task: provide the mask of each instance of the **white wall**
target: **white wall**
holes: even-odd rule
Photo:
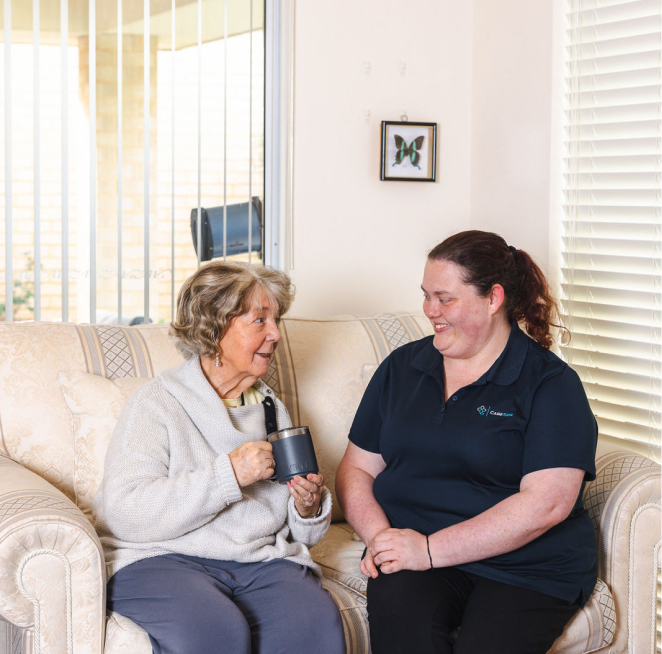
[[[549,272],[550,195],[552,126],[553,18],[554,3],[546,0],[473,0],[473,56],[471,150],[471,183],[470,222],[471,228],[498,232],[512,245],[527,251]]]
[[[559,3],[548,0],[439,0],[411,0],[405,7],[395,0],[340,0],[334,3],[298,2],[296,15],[294,211],[294,269],[290,272],[299,291],[293,313],[320,316],[340,313],[420,309],[419,285],[426,251],[451,233],[470,228],[497,231],[510,243],[529,252],[549,274],[550,248],[554,251],[554,221],[550,221],[550,200],[557,200],[553,184],[553,114],[554,7]],[[379,181],[380,120],[397,120],[405,109],[411,120],[438,122],[438,181],[433,184]],[[400,62],[406,62],[406,77],[400,76]]]
[[[290,271],[298,290],[292,314],[311,316],[403,310],[420,310],[422,271],[427,251],[449,234],[469,227],[472,2],[414,0],[404,3],[394,0],[338,0],[328,3],[301,1],[296,7],[294,203],[294,269]],[[380,120],[398,120],[404,110],[411,120],[438,122],[438,174],[436,183],[384,182],[379,181]],[[406,75],[401,77],[400,62],[406,62]]]

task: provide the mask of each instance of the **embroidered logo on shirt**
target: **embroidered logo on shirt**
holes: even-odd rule
[[[500,412],[491,410],[491,407],[481,406],[477,408],[478,413],[482,416],[489,416],[489,415],[501,417],[512,417],[513,413]]]

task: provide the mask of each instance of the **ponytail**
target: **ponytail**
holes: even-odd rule
[[[473,285],[481,296],[487,296],[495,284],[500,284],[505,290],[504,306],[508,322],[516,321],[523,324],[528,335],[549,350],[554,342],[552,328],[558,329],[569,337],[569,332],[562,323],[557,301],[552,295],[544,274],[528,253],[508,245],[502,237],[494,233],[471,230],[453,235],[431,250],[427,260],[445,260],[460,266],[464,272],[464,282]]]

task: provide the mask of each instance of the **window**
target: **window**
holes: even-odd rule
[[[0,261],[0,318],[104,322],[171,321],[180,284],[200,265],[192,239],[191,217],[201,209],[244,204],[250,214],[264,206],[265,118],[265,56],[264,3],[256,0],[87,0],[75,3],[65,0],[0,0],[2,46],[0,53],[0,121],[6,131],[0,147],[0,247],[5,255]],[[259,250],[236,256],[256,263],[262,258]]]
[[[598,422],[602,440],[627,442],[629,447],[660,461],[662,219],[661,2],[646,0],[568,0],[567,13],[564,216],[563,221],[562,307],[573,338],[561,353],[580,375]]]

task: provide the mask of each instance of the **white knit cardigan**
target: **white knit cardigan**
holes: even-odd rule
[[[286,485],[264,480],[240,489],[227,453],[246,441],[267,439],[262,404],[228,409],[205,378],[198,358],[194,357],[167,371],[131,395],[121,414],[106,455],[104,477],[93,506],[95,520],[104,550],[109,577],[123,567],[142,559],[172,553],[239,562],[259,562],[281,558],[307,566],[319,575],[320,571],[307,550],[324,536],[331,521],[331,494],[323,488],[321,515],[306,520],[298,515]],[[284,405],[275,398],[279,428],[292,426]],[[260,381],[257,390],[273,397],[273,391]]]

